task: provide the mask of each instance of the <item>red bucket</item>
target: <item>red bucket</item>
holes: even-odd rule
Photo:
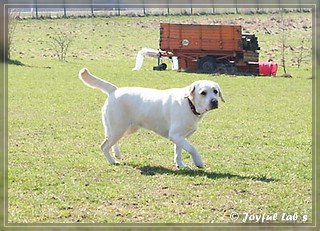
[[[259,71],[260,75],[272,76],[276,76],[276,73],[278,68],[278,64],[270,62],[259,62]]]

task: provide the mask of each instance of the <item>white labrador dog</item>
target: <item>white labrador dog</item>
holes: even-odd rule
[[[178,168],[191,168],[183,163],[181,155],[183,148],[191,155],[194,165],[200,168],[204,167],[201,155],[198,152],[186,139],[192,135],[197,129],[197,124],[207,112],[218,107],[218,97],[224,102],[220,88],[218,84],[214,82],[206,80],[202,80],[194,82],[189,87],[162,90],[134,87],[130,87],[118,88],[114,85],[93,75],[84,67],[79,73],[79,78],[88,86],[94,88],[98,88],[109,95],[102,109],[102,118],[105,131],[105,139],[100,146],[109,163],[114,164],[119,164],[109,153],[111,148],[118,159],[122,159],[122,154],[117,143],[120,138],[125,134],[129,134],[135,132],[141,127],[152,131],[171,140],[174,144],[174,162]]]

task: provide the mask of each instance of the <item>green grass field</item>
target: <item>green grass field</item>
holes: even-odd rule
[[[312,79],[311,46],[312,29],[304,28],[302,24],[311,25],[311,14],[300,13],[283,16],[296,27],[290,29],[287,43],[295,49],[303,36],[311,39],[306,45],[305,58],[300,69],[295,65],[293,53],[288,50],[287,70],[294,78],[211,75],[170,71],[154,72],[151,67],[157,64],[155,59],[147,58],[141,71],[132,73],[137,52],[143,47],[158,48],[159,41],[159,22],[214,22],[222,16],[161,17],[128,18],[124,17],[86,19],[36,20],[24,20],[18,22],[12,58],[25,65],[8,65],[8,216],[8,223],[220,223],[255,223],[245,219],[246,215],[277,215],[275,221],[264,221],[272,223],[312,223]],[[208,114],[199,125],[199,129],[190,140],[203,156],[205,169],[177,170],[173,163],[173,146],[171,142],[151,132],[143,130],[122,139],[120,143],[124,157],[120,166],[109,166],[99,147],[104,137],[100,111],[106,97],[102,92],[85,87],[76,76],[82,67],[87,67],[94,74],[119,86],[138,86],[162,89],[186,86],[199,79],[208,79],[218,82],[223,91],[226,103]],[[253,25],[247,25],[259,38],[262,61],[266,61],[271,55],[276,63],[281,63],[279,44],[280,30],[274,26],[271,34],[265,34],[263,25],[278,15],[228,15],[223,18],[229,23],[254,19]],[[50,35],[57,30],[73,31],[77,36],[69,51],[66,62],[58,62],[49,47]],[[193,165],[190,156],[184,152],[183,158],[188,165]],[[231,213],[239,213],[238,221],[230,218]],[[296,213],[297,221],[289,221]],[[284,72],[279,66],[278,77]]]

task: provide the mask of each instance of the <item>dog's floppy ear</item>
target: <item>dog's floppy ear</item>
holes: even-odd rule
[[[219,97],[220,97],[222,102],[226,102],[225,101],[223,97],[221,89],[219,87]]]
[[[195,84],[190,85],[187,89],[187,90],[185,94],[185,98],[190,98],[191,101],[194,97],[194,96],[195,86],[196,88]]]

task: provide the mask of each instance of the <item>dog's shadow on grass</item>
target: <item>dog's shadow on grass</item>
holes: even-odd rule
[[[177,170],[167,168],[160,166],[152,166],[148,165],[142,166],[137,165],[133,165],[131,166],[139,170],[140,170],[142,175],[146,175],[153,176],[158,174],[177,175],[185,176],[189,176],[193,177],[200,176],[206,177],[210,179],[219,179],[224,178],[231,179],[231,178],[243,180],[251,180],[265,182],[267,183],[272,182],[276,182],[279,180],[271,178],[267,178],[266,176],[243,176],[236,174],[229,173],[209,172],[203,169],[191,169],[193,170],[185,169],[175,169]]]

